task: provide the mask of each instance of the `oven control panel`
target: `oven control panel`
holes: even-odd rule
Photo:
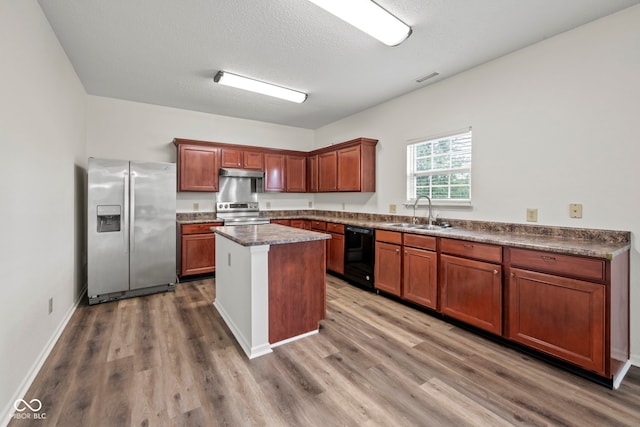
[[[257,211],[259,210],[259,206],[258,202],[217,202],[217,212],[246,212]]]

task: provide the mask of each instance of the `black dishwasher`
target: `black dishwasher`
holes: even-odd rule
[[[345,229],[344,275],[345,278],[351,283],[370,290],[374,290],[374,229],[370,228],[347,225]]]

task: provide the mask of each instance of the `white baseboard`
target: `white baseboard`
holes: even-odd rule
[[[7,426],[11,420],[15,411],[14,406],[14,402],[24,397],[58,340],[87,291],[86,285],[67,312],[49,340],[36,359],[31,368],[12,398],[3,409],[0,418],[3,422],[2,425]]]

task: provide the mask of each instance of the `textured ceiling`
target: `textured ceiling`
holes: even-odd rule
[[[134,0],[39,0],[40,5],[89,94],[314,129],[557,34],[638,3],[636,0],[376,0],[382,6],[413,27],[413,34],[399,46],[388,47],[305,0]],[[219,69],[307,92],[310,96],[304,104],[296,104],[215,84],[212,78]],[[438,77],[419,83],[414,80],[434,72],[440,72]]]

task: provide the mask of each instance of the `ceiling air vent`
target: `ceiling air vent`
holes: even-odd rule
[[[441,73],[435,72],[432,73],[427,75],[423,77],[416,80],[417,83],[421,83],[425,81],[434,77],[438,76]]]

